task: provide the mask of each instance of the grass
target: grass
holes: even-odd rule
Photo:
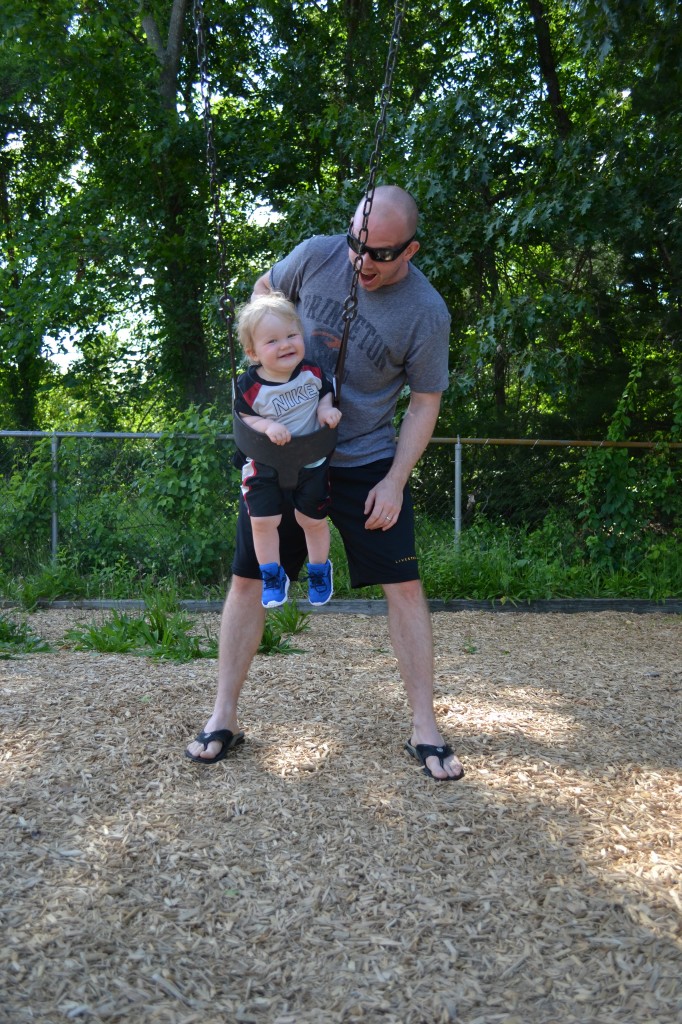
[[[464,599],[519,604],[539,599],[574,598],[646,599],[654,602],[682,597],[682,547],[673,535],[651,534],[629,544],[622,539],[605,538],[600,545],[585,545],[573,524],[547,518],[540,529],[532,531],[481,521],[464,530],[456,544],[451,523],[441,521],[419,522],[417,546],[425,592],[429,598],[447,600]],[[194,623],[180,607],[180,597],[197,597],[197,583],[150,577],[142,591],[144,610],[140,616],[114,611],[103,620],[69,629],[61,645],[75,650],[129,654],[180,661],[217,657],[218,639],[208,632],[198,635]],[[63,561],[40,569],[25,578],[10,578],[0,573],[0,593],[32,610],[40,601],[87,596],[103,584],[104,576],[82,578],[73,566]],[[267,614],[259,654],[280,655],[303,653],[292,638],[308,631],[310,615],[299,610],[295,601]],[[0,613],[0,659],[52,649],[28,627]],[[382,597],[380,587],[352,591],[340,538],[332,528],[332,557],[335,567],[335,598]],[[99,597],[140,597],[140,582],[131,575],[129,566],[121,564],[107,572],[114,593],[99,590]],[[203,597],[222,598],[227,586],[223,580]]]
[[[201,658],[215,658],[217,654],[217,640],[209,635],[203,638],[192,633],[193,623],[180,612],[155,616],[152,621],[147,614],[137,618],[113,610],[109,621],[75,627],[66,631],[62,646],[81,651],[95,651],[101,653],[126,653],[183,662]]]
[[[258,651],[262,655],[303,653],[302,649],[293,646],[288,637],[305,632],[309,629],[310,613],[301,612],[293,601],[289,601],[279,608],[267,614],[262,638]]]
[[[177,593],[173,587],[168,587],[147,591],[144,597],[144,611],[142,615],[134,616],[114,610],[107,621],[70,628],[65,634],[62,646],[82,651],[95,651],[101,653],[127,653],[182,662],[203,658],[215,658],[217,654],[217,639],[207,633],[203,638],[195,634],[193,621],[180,609]]]
[[[220,600],[224,597],[229,581],[221,578],[208,586],[186,576],[173,577],[159,574],[154,566],[145,567],[131,564],[124,558],[119,558],[115,564],[85,571],[80,568],[77,559],[63,555],[54,563],[27,565],[24,571],[15,574],[0,570],[0,596],[17,604],[28,611],[34,611],[39,604],[66,599],[117,600],[136,599],[153,589],[176,591],[183,599]]]
[[[146,594],[144,613],[138,617],[114,610],[106,621],[71,628],[65,633],[62,646],[74,650],[138,655],[182,662],[204,658],[217,658],[218,639],[208,632],[201,638],[194,631],[194,624],[180,608],[176,592],[171,588]],[[301,649],[294,647],[288,637],[306,631],[309,627],[309,615],[301,611],[291,602],[267,616],[259,653],[268,655],[302,653]]]
[[[539,529],[531,530],[480,520],[466,527],[456,544],[452,522],[419,518],[417,532],[417,548],[424,587],[428,598],[518,602],[557,598],[635,598],[657,601],[682,596],[682,548],[672,532],[666,535],[652,531],[628,542],[626,538],[583,538],[574,523],[549,516]],[[119,599],[136,597],[149,592],[173,594],[176,606],[172,616],[166,607],[163,620],[148,615],[146,627],[123,620],[112,626],[107,641],[114,646],[119,642],[128,643],[133,630],[146,653],[150,647],[166,652],[170,647],[195,649],[194,657],[211,648],[210,640],[189,640],[177,604],[178,597],[222,601],[230,580],[217,580],[209,586],[187,577],[171,579],[122,561],[83,576],[66,558],[56,564],[37,568],[23,576],[0,574],[0,594],[31,610],[41,601],[81,597]],[[383,597],[380,587],[352,590],[342,544],[336,530],[332,528],[331,558],[334,563],[335,598],[339,599]],[[301,631],[296,622],[291,630],[269,614],[263,648],[269,652],[289,643],[285,638]]]
[[[25,623],[19,623],[4,615],[0,614],[0,659],[7,660],[21,654],[51,651],[51,646],[43,640]]]
[[[564,598],[635,598],[657,601],[682,597],[682,546],[672,537],[648,537],[635,544],[604,545],[598,552],[586,552],[574,527],[550,519],[535,532],[482,522],[462,532],[457,545],[451,532],[432,524],[428,533],[421,532],[418,538],[418,550],[422,575],[427,596],[444,600],[461,599],[512,602]]]

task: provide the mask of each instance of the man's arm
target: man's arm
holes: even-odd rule
[[[389,529],[397,521],[402,505],[404,487],[433,434],[439,413],[441,398],[441,392],[429,393],[412,392],[407,412],[401,424],[394,460],[387,476],[369,492],[364,510],[367,517],[365,529]]]
[[[412,392],[408,408],[400,426],[395,458],[387,476],[395,481],[396,485],[402,490],[433,435],[440,409],[441,392],[427,393]]]

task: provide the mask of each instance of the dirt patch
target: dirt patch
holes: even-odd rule
[[[434,1024],[456,1021],[466,1024],[676,1024],[682,1012],[681,785],[682,617],[663,615],[435,613],[437,707],[441,726],[466,766],[467,778],[459,784],[434,784],[402,753],[409,717],[383,616],[319,615],[298,642],[305,654],[256,658],[240,708],[248,742],[232,757],[208,770],[183,759],[184,745],[203,723],[214,696],[215,662],[165,663],[137,657],[58,652],[0,662],[3,744],[0,766],[2,850],[0,1019],[14,1024],[67,1021],[184,1024],[236,1021],[257,1024]],[[56,641],[70,624],[97,620],[99,613],[45,611],[28,620],[39,635]],[[197,616],[200,628],[217,632],[217,615]]]

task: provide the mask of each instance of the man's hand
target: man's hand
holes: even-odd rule
[[[387,530],[394,526],[399,516],[403,501],[403,490],[414,467],[424,451],[433,432],[438,415],[441,397],[440,393],[422,393],[412,392],[408,408],[401,424],[395,456],[389,474],[369,492],[364,509],[367,518],[365,528]]]
[[[364,512],[367,517],[364,529],[373,530],[379,529],[383,531],[389,530],[397,522],[403,502],[403,489],[393,482],[391,478],[387,476],[376,485],[369,493],[365,503]]]
[[[270,273],[268,270],[256,280],[251,297],[252,300],[259,296],[267,294],[272,290],[270,279]]]

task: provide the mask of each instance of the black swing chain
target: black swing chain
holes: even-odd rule
[[[206,46],[203,0],[193,0],[193,14],[196,38],[196,49],[206,142],[206,154],[213,210],[214,232],[218,255],[220,283],[222,290],[218,306],[227,328],[233,384],[237,373],[234,353],[233,330],[235,315],[235,303],[229,289],[229,275],[227,263],[224,220],[219,191],[216,150],[214,141]],[[376,177],[386,130],[388,113],[403,21],[407,0],[395,0],[394,18],[380,99],[380,110],[374,132],[374,148],[370,158],[368,181],[366,186],[359,240],[364,244],[368,236],[368,223],[374,197]],[[357,313],[357,288],[362,265],[362,255],[356,255],[353,265],[353,274],[349,294],[344,302],[342,315],[344,329],[335,376],[335,403],[339,402],[345,352],[350,326]]]
[[[365,244],[368,236],[368,223],[373,203],[376,178],[379,166],[382,146],[385,138],[388,112],[392,94],[393,81],[397,60],[402,26],[407,0],[395,0],[394,19],[386,62],[384,80],[380,96],[380,110],[374,132],[374,148],[370,158],[368,179],[365,194],[362,216],[362,225],[358,237],[361,244]],[[344,303],[343,312],[343,320],[349,324],[357,315],[357,291],[358,281],[362,266],[362,254],[357,254],[353,264],[353,275],[350,292]]]
[[[368,236],[368,223],[374,197],[376,177],[379,165],[382,145],[385,137],[388,111],[391,98],[393,78],[396,66],[402,25],[407,0],[395,0],[394,21],[385,68],[385,74],[380,99],[380,112],[375,126],[374,137],[374,148],[370,158],[369,172],[362,213],[362,224],[358,237],[361,244],[365,244]],[[334,404],[340,405],[341,392],[350,327],[357,314],[358,299],[357,294],[358,282],[362,266],[362,253],[356,255],[353,264],[353,273],[349,293],[344,302],[342,314],[343,330],[334,377]]]
[[[222,290],[219,300],[219,309],[227,329],[230,362],[232,374],[233,387],[237,372],[234,352],[233,331],[235,316],[235,303],[229,288],[229,276],[225,235],[225,223],[220,198],[217,163],[210,98],[210,80],[208,71],[203,0],[193,0],[193,13],[196,41],[196,48],[206,145],[206,159],[209,172],[210,195],[212,199],[214,232],[218,258],[219,283]]]

